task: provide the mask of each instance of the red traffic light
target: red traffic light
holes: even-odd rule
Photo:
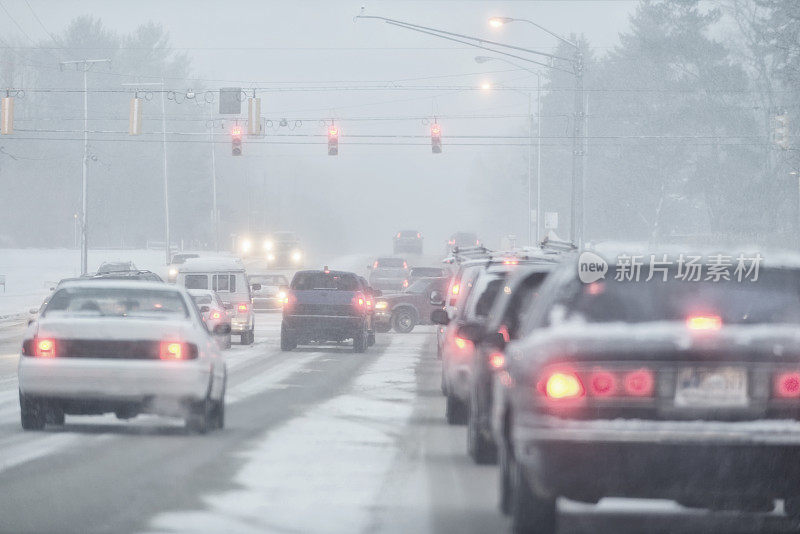
[[[338,129],[335,127],[330,127],[328,133],[329,137],[338,137]]]
[[[335,125],[331,125],[328,129],[328,155],[333,156],[338,155],[338,129]]]
[[[431,127],[431,134],[435,136],[436,136],[441,134],[441,130],[440,125],[436,124],[433,124]]]
[[[237,125],[231,129],[231,136],[235,138],[240,138],[242,135],[242,130],[241,126]]]
[[[441,128],[438,123],[431,124],[431,144],[433,154],[438,154],[442,152]]]

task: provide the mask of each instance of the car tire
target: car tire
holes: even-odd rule
[[[482,432],[479,431],[477,417],[474,410],[470,408],[469,412],[467,426],[467,447],[470,456],[477,465],[489,465],[497,463],[497,449],[494,442],[486,439]]]
[[[409,333],[413,330],[416,323],[416,318],[414,312],[408,308],[395,311],[392,316],[392,326],[397,333]]]
[[[226,338],[225,347],[226,349],[230,349],[232,346],[232,335],[230,334],[228,334]]]
[[[542,498],[531,489],[524,472],[520,465],[514,461],[513,466],[513,484],[511,508],[513,534],[554,534],[556,530],[557,507],[555,499]]]
[[[446,419],[448,424],[453,425],[463,425],[467,423],[468,413],[468,408],[466,404],[455,396],[451,394],[447,394],[446,401]]]
[[[287,352],[291,351],[297,347],[297,340],[286,328],[282,326],[281,331],[281,351]]]
[[[21,425],[24,430],[43,430],[46,424],[46,412],[43,403],[39,400],[24,396],[20,393],[20,403]]]
[[[208,397],[204,400],[197,403],[190,408],[190,412],[185,419],[185,424],[187,429],[195,433],[204,434],[215,426],[215,418],[213,402]]]
[[[216,429],[223,429],[225,422],[225,396],[227,380],[227,375],[223,380],[223,387],[220,399],[214,402],[214,425]]]
[[[367,335],[367,346],[369,347],[374,346],[375,342],[376,344],[376,339],[375,334],[376,333],[372,332]]]
[[[367,334],[363,332],[356,335],[353,340],[353,353],[364,353],[367,348]]]
[[[252,330],[246,330],[242,335],[241,343],[244,345],[250,345],[254,343],[254,331]]]

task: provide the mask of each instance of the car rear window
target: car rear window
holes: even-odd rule
[[[340,273],[308,272],[300,272],[295,275],[291,285],[291,289],[298,290],[329,289],[347,291],[357,291],[359,288],[358,280],[354,274]]]
[[[505,274],[501,273],[486,273],[476,280],[466,307],[465,316],[472,319],[483,318],[488,315],[496,298],[504,286]]]
[[[208,289],[208,275],[202,274],[189,274],[191,275],[186,275],[184,285],[188,289]]]
[[[567,318],[576,318],[590,322],[623,322],[636,323],[652,321],[685,321],[688,317],[713,315],[720,317],[723,324],[746,324],[779,323],[800,324],[800,273],[790,270],[762,269],[757,281],[742,281],[730,280],[689,282],[674,279],[675,272],[665,281],[654,279],[650,281],[620,281],[610,279],[579,286],[567,304]]]
[[[230,274],[215,274],[212,278],[212,290],[220,292],[229,292],[233,293],[236,292],[236,275]]]
[[[387,268],[403,269],[406,265],[406,261],[401,258],[381,258],[376,261],[374,267],[382,269]]]
[[[282,286],[288,285],[288,281],[284,276],[280,275],[253,275],[255,276],[250,276],[248,280],[252,284],[256,283],[268,286]]]
[[[71,316],[100,317],[188,317],[188,311],[181,295],[175,291],[144,290],[129,288],[62,288],[53,295],[44,311],[43,315],[62,314]]]
[[[192,295],[192,298],[194,302],[198,305],[208,305],[212,303],[212,299],[210,295]]]
[[[416,238],[421,237],[419,233],[415,231],[400,231],[398,237],[403,238]]]

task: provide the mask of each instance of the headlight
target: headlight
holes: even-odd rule
[[[279,291],[277,295],[279,300],[282,302],[283,302],[287,295],[285,291]]]
[[[178,273],[178,269],[173,267],[169,269],[168,274],[170,278],[174,278],[177,277]]]
[[[388,305],[388,302],[384,301],[377,301],[375,305],[375,309],[378,310],[382,310],[387,309]]]
[[[274,261],[275,259],[275,255],[273,254],[269,254],[267,257],[268,261]]]
[[[264,248],[267,250],[272,250],[273,246],[273,243],[270,241],[265,241],[264,244]]]
[[[302,255],[300,251],[294,251],[292,254],[292,260],[298,262],[296,261],[300,261],[302,257]]]
[[[243,240],[241,244],[241,247],[244,252],[248,252],[251,249],[252,245],[251,241],[247,240]]]

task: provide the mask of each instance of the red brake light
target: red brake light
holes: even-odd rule
[[[601,370],[591,372],[589,379],[589,384],[590,392],[593,396],[597,396],[601,397],[614,395],[617,391],[617,381],[615,375],[609,372]]]
[[[248,304],[246,303],[241,303],[237,305],[237,311],[240,313],[247,313],[249,308]]]
[[[404,261],[403,266],[404,269],[407,269],[408,267],[407,262]]]
[[[776,376],[774,382],[774,396],[781,398],[800,398],[800,372],[785,372]]]
[[[241,126],[236,125],[231,129],[231,133],[232,137],[237,138],[241,137],[242,135],[242,130]]]
[[[421,238],[421,233],[418,232],[417,234],[417,238]]]
[[[401,237],[401,233],[399,232],[398,232],[396,237],[399,238]]]
[[[518,260],[512,259],[505,259],[503,262],[504,265],[516,265],[520,262]]]
[[[720,317],[715,315],[698,315],[688,317],[686,321],[687,327],[692,330],[719,330],[722,325],[722,321]]]
[[[644,396],[650,396],[653,394],[655,381],[653,372],[648,369],[639,369],[625,373],[624,380],[625,391],[628,395],[641,397]]]
[[[540,389],[549,399],[573,399],[580,398],[585,396],[585,390],[578,376],[573,372],[561,372],[557,371],[549,374],[546,380],[540,384]]]
[[[214,311],[213,313],[212,311],[211,318],[214,319],[220,319],[221,317],[221,316],[220,312],[216,311]]]
[[[330,127],[328,131],[329,136],[332,137],[337,137],[338,135],[338,129],[335,127]]]
[[[377,269],[379,266],[379,262],[377,261],[375,261],[373,265],[373,269]]]
[[[494,369],[498,369],[502,368],[505,362],[505,359],[503,354],[499,352],[495,352],[490,355],[489,360],[490,367]]]
[[[182,343],[176,342],[162,342],[159,355],[162,360],[179,360],[183,358],[184,354],[184,347]]]
[[[459,294],[460,288],[459,284],[454,284],[451,291],[454,296]]]
[[[35,355],[38,357],[51,358],[56,356],[56,347],[55,340],[46,338],[37,339],[35,343]]]
[[[403,282],[403,287],[406,288],[409,286],[409,283],[407,279],[406,278]]]

